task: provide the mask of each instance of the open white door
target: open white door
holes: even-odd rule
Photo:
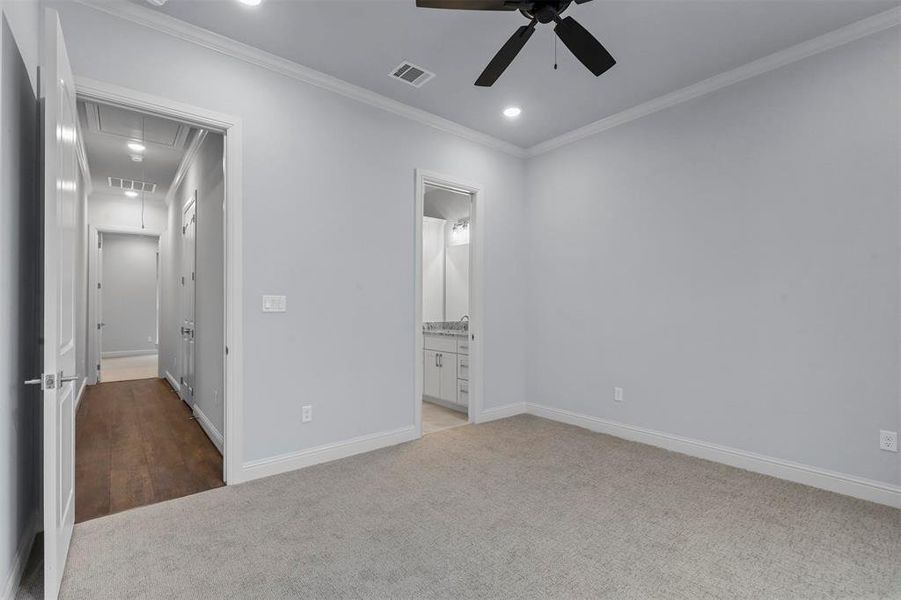
[[[195,274],[196,264],[196,190],[194,194],[185,206],[183,213],[182,262],[182,324],[181,328],[182,342],[182,359],[180,383],[180,393],[182,398],[190,407],[194,408],[195,366],[195,318],[196,278]]]
[[[103,329],[105,325],[103,317],[103,232],[97,232],[97,258],[96,262],[97,274],[97,289],[92,291],[95,293],[96,327],[95,345],[96,365],[96,383],[102,383],[102,345]]]
[[[74,524],[74,425],[76,394],[75,283],[77,180],[76,137],[77,133],[75,88],[57,12],[47,9],[44,24],[43,107],[44,163],[44,238],[43,289],[44,293],[43,350],[43,485],[45,598],[55,600],[58,596]]]

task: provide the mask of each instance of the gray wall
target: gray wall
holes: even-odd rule
[[[376,108],[75,3],[58,4],[74,73],[241,117],[243,122],[244,364],[244,460],[259,459],[413,425],[415,350],[414,323],[414,168],[421,168],[449,174],[485,185],[485,297],[483,337],[486,409],[520,401],[524,398],[524,315],[522,305],[523,161]],[[286,294],[289,312],[265,315],[260,308],[262,294]],[[314,422],[301,424],[301,406],[314,405]]]
[[[899,455],[878,450],[879,429],[899,430],[899,324],[899,42],[894,28],[530,160],[528,218],[530,338],[526,372],[529,401],[889,483],[899,483]],[[613,386],[624,387],[624,403],[613,403]]]
[[[102,319],[105,324],[102,339],[102,352],[104,357],[156,352],[157,328],[157,260],[158,238],[144,235],[104,233],[102,255]]]
[[[37,482],[40,471],[39,443],[40,391],[33,386],[25,387],[22,382],[40,373],[41,361],[37,343],[40,333],[39,309],[41,298],[38,282],[40,267],[38,260],[40,212],[37,163],[38,119],[36,94],[39,18],[37,3],[0,2],[0,176],[0,332],[0,586],[5,585],[14,567],[17,551],[28,543],[27,535],[40,507]]]
[[[160,368],[163,373],[168,371],[177,381],[180,375],[178,357],[181,337],[179,331],[183,319],[180,311],[181,217],[183,207],[196,191],[197,195],[195,331],[195,403],[219,433],[223,433],[224,416],[223,403],[224,373],[224,201],[223,137],[212,133],[207,135],[174,195],[168,214],[169,223],[161,255],[165,264],[162,285],[162,299],[160,353]]]
[[[93,192],[90,197],[88,205],[88,221],[91,226],[100,228],[107,227],[140,229],[142,223],[141,204],[133,199],[125,197],[121,193],[111,193],[100,189]],[[167,206],[161,201],[147,201],[144,206],[143,217],[144,228],[154,231],[160,231],[166,228]]]

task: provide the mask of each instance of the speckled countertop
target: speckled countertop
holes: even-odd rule
[[[423,333],[430,335],[455,336],[466,336],[468,332],[468,322],[429,322],[423,323]]]

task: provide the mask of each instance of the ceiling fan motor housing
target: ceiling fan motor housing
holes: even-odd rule
[[[527,18],[531,20],[537,20],[539,23],[546,24],[557,20],[559,14],[563,12],[570,4],[572,0],[550,0],[545,2],[541,1],[532,2],[532,7],[528,9],[520,9],[520,12]]]

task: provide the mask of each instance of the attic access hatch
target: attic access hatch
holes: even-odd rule
[[[430,72],[425,69],[407,61],[405,61],[396,67],[388,76],[406,83],[414,87],[418,88],[436,76],[434,73]]]

